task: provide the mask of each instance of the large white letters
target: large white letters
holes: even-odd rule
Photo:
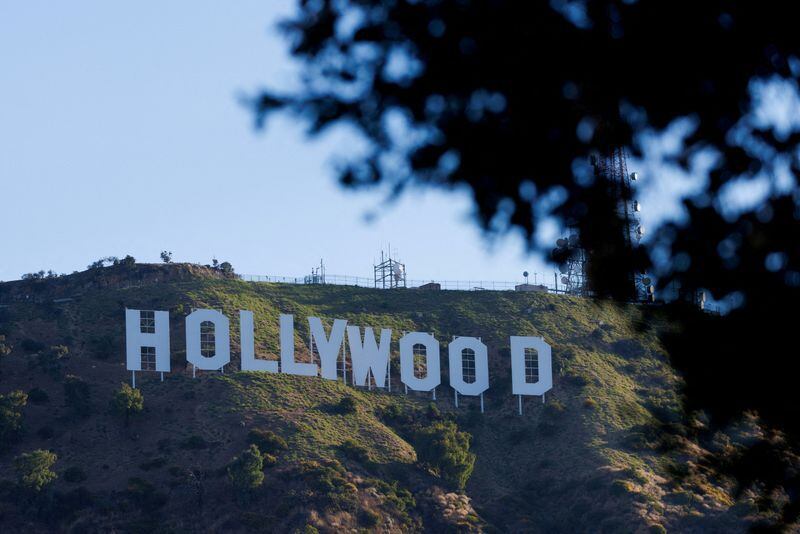
[[[472,337],[458,337],[449,344],[449,360],[450,384],[459,394],[476,396],[481,394],[489,388],[488,351],[486,345],[476,338]],[[466,348],[474,351],[474,361],[475,381],[471,383],[465,382],[463,374],[463,353]]]
[[[346,324],[347,320],[335,319],[331,330],[330,337],[326,338],[324,328],[320,319],[316,317],[309,317],[308,319],[312,343],[316,345],[320,356],[321,366],[321,376],[326,379],[337,380],[338,376],[337,367],[338,357],[341,351],[343,344]]]
[[[345,361],[345,335],[349,346],[352,368],[353,386],[369,386],[371,374],[377,387],[384,388],[391,384],[390,368],[392,329],[381,329],[378,341],[373,327],[348,326],[346,320],[334,319],[328,335],[320,317],[308,317],[312,355],[315,347],[321,364],[296,361],[294,315],[280,314],[280,361],[256,358],[255,350],[254,317],[252,311],[240,310],[241,370],[323,377],[330,380],[338,380],[340,354]],[[169,312],[126,309],[126,362],[135,388],[136,371],[154,371],[163,373],[170,371]],[[214,310],[194,310],[185,319],[187,361],[197,369],[220,370],[230,362],[230,321],[221,312]],[[551,346],[541,337],[510,336],[512,393],[519,396],[519,413],[522,414],[523,396],[542,396],[553,387]],[[457,409],[459,395],[481,397],[481,412],[484,408],[483,395],[489,388],[488,348],[479,338],[456,336],[448,346],[450,384],[455,391],[455,405]],[[433,335],[425,332],[409,332],[399,340],[400,364],[400,378],[407,388],[416,391],[434,391],[441,383],[440,345]],[[415,376],[416,367],[425,368],[425,377]]]
[[[384,387],[388,368],[391,338],[391,329],[381,329],[380,342],[376,345],[375,336],[372,328],[368,327],[364,329],[363,345],[359,326],[347,326],[347,333],[350,350],[353,374],[353,384],[360,386],[366,386],[370,370],[377,387]]]
[[[197,369],[208,370],[218,370],[230,362],[230,324],[228,318],[217,310],[195,310],[186,317],[186,343],[187,361],[193,364]],[[201,338],[201,324],[208,321],[214,325],[214,355],[209,357],[202,355]]]
[[[512,393],[516,395],[542,395],[552,388],[552,376],[551,347],[540,337],[511,336],[510,340],[512,380]],[[525,352],[527,348],[536,349],[538,361],[538,380],[532,383],[526,381],[526,371]]]
[[[293,315],[285,314],[280,314],[280,340],[281,362],[281,372],[289,374],[304,376],[317,376],[317,368],[316,364],[299,362],[295,361],[294,346],[294,322]]]
[[[162,372],[170,372],[170,367],[169,313],[165,311],[145,312],[152,315],[152,321],[150,317],[144,318],[141,310],[125,309],[126,321],[126,357],[127,369],[132,371],[151,370]],[[143,349],[155,349],[155,368],[142,369],[142,360],[144,353]]]
[[[260,371],[276,373],[279,371],[278,362],[274,360],[256,359],[254,349],[254,321],[252,312],[240,310],[240,335],[241,357],[241,369],[244,371]]]
[[[413,332],[405,335],[400,339],[401,381],[411,389],[418,391],[431,391],[439,385],[441,380],[440,371],[440,362],[439,343],[431,334],[420,332]],[[426,368],[427,372],[425,378],[417,378],[414,374],[414,352],[413,347],[418,344],[423,345],[425,349]]]

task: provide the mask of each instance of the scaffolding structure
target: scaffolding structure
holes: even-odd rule
[[[390,249],[388,254],[381,250],[381,262],[374,266],[374,287],[386,289],[403,288],[407,288],[406,269],[406,265],[392,258]]]

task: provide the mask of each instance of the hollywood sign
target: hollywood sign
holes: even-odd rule
[[[294,315],[281,314],[279,320],[280,359],[275,361],[258,358],[255,353],[253,312],[239,311],[239,326],[241,371],[280,373],[337,380],[342,376],[347,381],[346,364],[348,351],[353,385],[364,387],[391,388],[390,357],[391,329],[381,328],[378,341],[372,328],[348,325],[346,320],[336,318],[327,334],[319,317],[308,317],[310,352],[319,354],[319,363],[297,361],[295,351]],[[137,371],[151,371],[163,373],[170,371],[169,312],[126,309],[126,345],[127,369],[131,371],[134,388]],[[231,360],[229,319],[217,310],[199,309],[192,312],[185,319],[186,345],[186,360],[196,369],[222,371]],[[541,337],[510,336],[512,394],[519,396],[519,409],[521,414],[523,396],[544,396],[552,387],[551,347]],[[435,393],[441,382],[440,342],[428,332],[407,332],[399,339],[400,379],[407,390]],[[483,411],[483,394],[490,386],[487,346],[477,337],[456,336],[447,345],[449,364],[449,384],[453,389],[457,407],[459,395],[480,397]],[[424,376],[417,376],[414,366],[424,358]]]

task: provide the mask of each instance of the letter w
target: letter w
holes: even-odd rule
[[[366,386],[369,372],[371,371],[377,387],[385,387],[386,375],[387,377],[391,337],[391,329],[381,329],[380,341],[377,345],[372,327],[364,328],[364,339],[362,344],[360,328],[356,326],[347,326],[347,336],[350,349],[353,374],[353,384],[360,386]]]

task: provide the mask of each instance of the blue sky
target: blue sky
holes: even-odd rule
[[[238,99],[263,87],[288,88],[295,84],[297,68],[287,56],[285,43],[275,29],[276,21],[292,12],[293,1],[186,1],[121,3],[97,1],[54,2],[0,0],[0,280],[18,279],[22,273],[51,269],[63,273],[81,269],[99,257],[130,254],[145,262],[158,261],[160,250],[173,250],[175,260],[209,263],[212,257],[230,261],[239,273],[302,276],[323,257],[329,273],[370,277],[373,260],[389,245],[407,265],[409,278],[423,280],[520,280],[524,269],[552,280],[553,269],[540,258],[527,255],[522,239],[515,234],[490,243],[472,221],[467,192],[411,191],[395,204],[383,206],[384,191],[353,193],[337,186],[332,165],[351,151],[355,140],[339,130],[313,142],[305,137],[302,125],[287,117],[272,119],[266,132],[255,132],[252,117]],[[648,228],[676,214],[674,197],[695,190],[698,182],[652,165],[639,165],[642,188],[643,221]],[[364,216],[377,210],[379,217],[368,225]],[[555,241],[557,230],[551,227],[546,242]]]
[[[413,192],[394,205],[380,208],[384,193],[351,193],[335,183],[332,162],[345,154],[352,141],[339,131],[311,143],[292,119],[273,120],[265,133],[254,132],[251,117],[236,98],[263,86],[290,87],[296,71],[274,26],[279,17],[290,12],[292,2],[263,1],[211,2],[25,2],[0,1],[0,185],[0,281],[41,269],[72,273],[101,256],[133,254],[140,261],[158,261],[160,250],[172,249],[176,260],[209,263],[212,256],[232,262],[239,273],[303,275],[323,257],[330,273],[369,276],[373,259],[389,242],[407,264],[410,279],[517,280],[523,270],[553,273],[542,261],[526,256],[522,241],[514,235],[490,245],[471,222],[467,193]],[[364,215],[378,206],[381,214],[373,224],[365,224]]]

